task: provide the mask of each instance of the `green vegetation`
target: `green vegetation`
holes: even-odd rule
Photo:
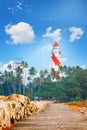
[[[63,102],[72,101],[79,101],[86,100],[87,98],[87,90],[86,92],[87,88],[87,69],[83,69],[78,66],[74,67],[68,67],[64,66],[60,68],[60,70],[63,74],[65,76],[63,76],[61,81],[59,83],[58,75],[57,78],[58,81],[54,82],[52,82],[51,78],[56,75],[54,71],[53,73],[53,69],[51,73],[53,74],[54,72],[54,75],[50,76],[49,75],[46,77],[44,76],[42,81],[43,81],[40,86],[34,85],[34,88],[38,88],[34,91],[35,96],[41,97],[43,99],[55,99],[59,101],[65,101]],[[59,72],[58,73],[59,75]]]
[[[78,66],[74,67],[71,67],[63,66],[59,68],[61,69],[57,72],[56,72],[52,69],[50,73],[46,70],[42,70],[39,72],[39,76],[35,78],[35,76],[37,73],[36,69],[33,67],[32,66],[29,70],[28,84],[26,85],[23,84],[23,80],[21,75],[23,72],[23,68],[27,68],[28,66],[28,64],[26,62],[22,61],[21,64],[21,66],[19,66],[15,69],[16,73],[14,76],[14,73],[11,71],[6,71],[3,73],[0,72],[0,95],[9,95],[13,93],[16,93],[23,94],[30,97],[33,101],[36,96],[39,99],[46,99],[51,100],[51,99],[63,102],[76,101],[78,101],[87,100],[87,69],[83,69]],[[60,70],[63,74],[61,81],[59,76]],[[51,78],[52,79],[53,79],[56,78],[56,82],[52,82]],[[8,66],[9,70],[11,70],[11,65]]]

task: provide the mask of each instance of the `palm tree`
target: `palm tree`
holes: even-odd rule
[[[27,79],[28,81],[27,87],[28,85],[29,88],[30,93],[31,91],[31,77],[29,75]]]
[[[10,71],[12,69],[12,65],[10,64],[7,66]]]
[[[38,77],[34,79],[34,83],[36,87],[40,87],[42,84],[41,79],[42,78]]]
[[[48,72],[46,68],[44,71],[44,75],[47,76],[48,74]]]
[[[3,86],[2,85],[4,81],[3,79],[3,75],[1,71],[0,74],[0,95],[3,95]]]
[[[52,80],[54,80],[56,76],[56,72],[55,72],[54,68],[51,68],[51,76]]]
[[[18,90],[21,95],[21,89],[22,79],[22,75],[21,77],[22,72],[23,72],[21,67],[19,65],[16,69],[16,78],[18,83],[19,89],[20,90]]]
[[[60,70],[55,71],[54,68],[51,68],[51,76],[52,80],[59,81],[61,80],[60,74]]]
[[[17,75],[23,74],[22,73],[23,71],[22,70],[20,66],[19,65],[16,69],[16,71]]]
[[[28,67],[28,63],[24,61],[21,61],[21,65],[23,68],[27,68]]]
[[[60,74],[60,70],[59,70],[57,71],[56,72],[56,81],[60,81],[61,79]]]
[[[4,73],[4,83],[6,86],[4,87],[8,88],[8,92],[6,93],[11,94],[10,88],[9,85],[10,76],[8,71],[5,70]]]
[[[41,82],[44,82],[44,78],[45,74],[43,70],[41,70],[39,74],[40,74],[40,78]]]
[[[28,63],[24,61],[21,61],[21,66],[24,70],[25,75],[24,73],[25,77],[24,77],[26,80],[26,75],[25,70],[26,72],[25,68],[28,68]],[[24,84],[23,89],[23,93],[25,96],[25,89],[26,89]]]
[[[4,83],[3,82],[3,75],[1,71],[0,73],[0,84]]]
[[[13,90],[13,93],[16,93],[16,82],[17,80],[15,76],[14,75],[10,78],[12,78],[11,81],[12,86]]]
[[[33,82],[34,79],[35,74],[36,76],[36,69],[33,67],[32,66],[29,70],[29,75],[30,75]],[[32,82],[32,95],[33,95],[32,99],[34,100],[34,84]]]
[[[16,93],[16,78],[13,73],[13,71],[10,72],[11,80],[11,85],[13,89],[13,93]],[[12,69],[12,65],[10,64],[7,66],[10,71]]]
[[[36,74],[36,71],[34,67],[31,67],[29,70],[29,74],[32,78],[33,80],[33,78]]]
[[[27,79],[30,84],[31,78],[29,75]]]

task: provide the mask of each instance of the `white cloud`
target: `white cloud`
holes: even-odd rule
[[[27,12],[25,11],[30,12],[30,10],[29,5],[27,5],[23,2],[17,1],[16,3],[11,6],[8,7],[8,10],[13,14],[15,14],[21,11],[25,12]]]
[[[42,52],[46,52],[47,50],[47,52],[52,50],[52,46],[53,45],[50,44],[46,45],[39,49],[40,54]]]
[[[13,4],[13,7],[8,7],[8,10],[11,11],[12,14],[14,14],[18,11],[22,10],[23,8],[23,4],[21,2],[17,2],[14,6]]]
[[[16,6],[17,9],[22,10],[22,3],[20,2],[18,2]]]
[[[82,65],[81,68],[86,69],[87,69],[87,65]]]
[[[2,64],[4,65],[0,66],[0,70],[3,74],[6,69],[8,72],[9,68],[8,70],[8,65],[11,65],[9,64],[13,65],[15,63],[12,61],[8,62],[10,63]]]
[[[51,32],[52,31],[52,27],[48,27],[46,30],[46,32],[43,36],[43,37],[47,37],[52,38],[56,41],[60,41],[62,38],[61,33],[61,29],[56,29],[55,31]]]
[[[70,38],[71,43],[72,42],[76,40],[80,39],[84,32],[82,28],[77,28],[73,26],[74,27],[70,27],[69,30],[71,33]]]
[[[64,62],[68,61],[68,59],[64,57],[60,59],[62,60],[60,61]]]
[[[33,42],[33,41],[35,37],[34,31],[32,27],[31,25],[30,27],[30,24],[23,22],[19,22],[19,23],[15,25],[11,25],[9,24],[5,26],[5,32],[11,36],[11,40],[13,40],[11,42],[15,44],[24,44]],[[6,42],[9,43],[9,41]]]

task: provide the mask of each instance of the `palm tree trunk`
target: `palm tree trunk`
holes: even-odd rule
[[[21,85],[19,80],[19,94],[21,94]]]

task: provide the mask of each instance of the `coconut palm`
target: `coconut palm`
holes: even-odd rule
[[[33,79],[37,72],[36,71],[34,67],[31,67],[29,70],[29,74],[31,77]]]
[[[45,82],[44,81],[45,74],[43,70],[41,70],[39,74],[40,74],[40,78],[41,82]]]
[[[24,69],[28,68],[28,63],[24,61],[21,61],[21,67],[23,68],[24,72],[27,71]],[[25,96],[25,89],[26,89],[24,84],[23,89],[23,93]],[[24,77],[26,80],[26,73],[25,73],[25,77]]]
[[[27,68],[28,67],[28,63],[24,61],[21,61],[21,65],[23,68]]]
[[[32,81],[34,80],[34,76],[36,75],[36,69],[33,67],[32,66],[29,70],[29,74],[31,78]],[[34,101],[34,86],[33,81],[32,83],[32,89],[31,87],[32,93],[32,98]]]
[[[13,86],[13,80],[12,80],[14,76],[12,71],[10,72],[9,72],[5,70],[3,76],[3,88],[5,95],[9,95],[13,93],[14,87],[13,88],[14,84]]]
[[[30,84],[31,78],[29,75],[27,79]]]
[[[60,79],[60,70],[55,71],[54,68],[51,68],[51,76],[52,80],[60,81],[61,77]]]
[[[12,65],[10,64],[7,66],[10,71],[12,69]]]
[[[54,80],[56,76],[56,72],[55,72],[54,68],[51,68],[51,76],[52,80]]]
[[[23,72],[21,67],[19,66],[15,69],[16,71],[16,81],[18,84],[19,90],[18,90],[21,95],[21,89],[22,79],[22,75],[21,77],[22,72]]]

